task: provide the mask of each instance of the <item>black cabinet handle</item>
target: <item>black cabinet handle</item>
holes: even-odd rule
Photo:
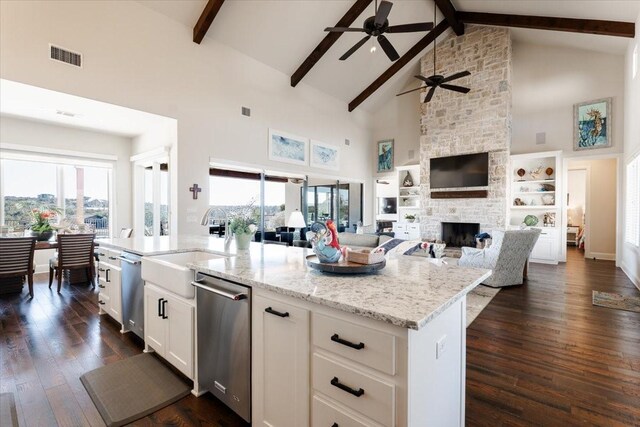
[[[161,298],[159,299],[158,300],[158,317],[161,317],[162,315],[162,301],[165,299]]]
[[[166,304],[168,300],[164,299],[163,298],[162,305],[162,318],[164,319],[168,319],[168,316],[166,314],[166,308],[165,304]]]
[[[101,300],[100,300],[97,302],[101,305],[105,305],[105,302]]]
[[[272,309],[272,307],[269,307],[265,309],[265,312],[284,318],[288,317],[290,316],[289,312],[280,312]]]
[[[365,346],[365,344],[361,342],[357,344],[351,342],[340,338],[338,334],[335,334],[331,336],[331,341],[335,342],[354,349],[359,350],[363,349]]]
[[[117,260],[118,258],[117,257],[113,257],[109,256],[108,259],[113,260]]]
[[[105,276],[105,278],[106,282],[110,282],[110,278],[109,275],[110,269],[106,269]]]
[[[336,387],[357,397],[363,396],[365,391],[361,388],[360,387],[357,391],[348,386],[341,383],[337,377],[334,377],[331,381],[331,385],[335,386]]]
[[[98,287],[103,289],[106,288],[104,285],[100,285],[99,283]]]
[[[103,268],[98,268],[98,271],[103,272],[107,271]]]

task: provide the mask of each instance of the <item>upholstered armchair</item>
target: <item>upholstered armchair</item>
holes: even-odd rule
[[[492,243],[489,248],[481,249],[462,247],[462,256],[457,265],[490,269],[494,272],[483,284],[493,287],[502,287],[522,284],[524,268],[531,252],[540,234],[541,229],[527,229],[525,230],[513,230],[503,231],[495,230],[491,233]]]

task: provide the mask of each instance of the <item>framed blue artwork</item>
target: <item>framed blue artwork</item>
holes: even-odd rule
[[[393,170],[394,166],[394,140],[389,140],[379,141],[377,145],[377,173],[389,172]]]
[[[606,98],[582,103],[574,104],[574,151],[611,147],[612,98]]]

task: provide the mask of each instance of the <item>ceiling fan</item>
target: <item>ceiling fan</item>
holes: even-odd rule
[[[391,10],[393,4],[385,0],[381,0],[379,7],[376,0],[375,5],[375,15],[368,18],[364,21],[363,28],[339,27],[329,27],[324,30],[328,32],[363,32],[368,34],[363,38],[338,59],[345,60],[366,43],[372,36],[377,38],[378,42],[390,60],[393,61],[399,59],[399,55],[391,43],[384,35],[384,33],[404,33],[426,31],[430,31],[433,27],[433,22],[406,24],[390,26],[387,18]]]
[[[436,74],[436,59],[437,39],[434,40],[433,57],[433,65],[434,73],[432,76],[426,77],[419,75],[413,76],[416,78],[424,82],[426,85],[397,94],[396,96],[399,96],[429,87],[430,88],[423,102],[426,103],[430,102],[435,92],[436,88],[440,87],[445,89],[462,93],[467,93],[471,90],[466,87],[448,84],[450,82],[457,79],[471,75],[470,71],[464,71],[456,73],[446,77],[445,76]],[[434,20],[436,14],[435,7],[434,9]]]

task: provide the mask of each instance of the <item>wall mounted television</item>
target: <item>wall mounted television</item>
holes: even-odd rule
[[[450,188],[469,187],[481,187],[488,186],[488,153],[479,153],[474,154],[435,158],[430,158],[430,189]]]

